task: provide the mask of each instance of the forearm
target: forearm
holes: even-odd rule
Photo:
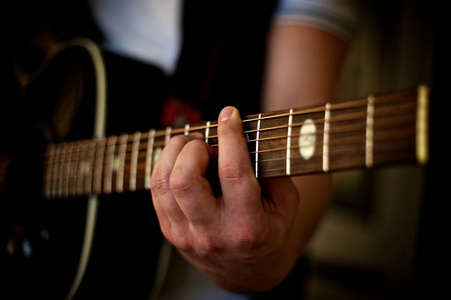
[[[346,42],[324,31],[305,26],[282,24],[275,23],[269,37],[266,71],[262,108],[265,112],[302,106],[320,105],[333,100],[346,51],[347,46]]]
[[[344,60],[347,46],[344,41],[328,33],[309,27],[297,25],[289,25],[275,24],[270,36],[268,51],[267,71],[264,94],[263,110],[268,111],[306,106],[320,106],[334,99],[342,65]],[[330,174],[319,174],[319,175],[295,177],[292,179],[298,189],[299,201],[295,220],[292,230],[289,243],[290,247],[286,259],[292,264],[299,258],[322,215],[331,197],[332,178]]]

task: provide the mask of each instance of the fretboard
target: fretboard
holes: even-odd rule
[[[365,168],[398,163],[425,163],[427,159],[427,142],[428,92],[427,87],[421,85],[418,89],[381,96],[370,96],[363,99],[326,105],[319,107],[292,109],[243,117],[244,134],[247,138],[249,151],[256,178],[265,178],[300,175],[343,170],[355,168]],[[150,189],[150,179],[154,165],[160,153],[171,137],[195,132],[203,134],[206,143],[218,147],[217,122],[207,122],[194,125],[187,124],[182,128],[174,128],[168,127],[162,130],[153,130],[103,138],[48,145],[45,155],[44,180],[44,196],[49,199],[98,194],[118,193],[146,189]]]

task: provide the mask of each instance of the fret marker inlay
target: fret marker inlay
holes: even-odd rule
[[[391,163],[426,163],[428,159],[428,103],[429,91],[427,86],[421,86],[415,91],[407,91],[385,96],[371,96],[353,101],[334,104],[328,103],[318,107],[304,109],[300,108],[252,115],[243,119],[243,127],[256,177],[260,179],[287,176],[310,174],[343,170],[360,167],[368,168]],[[150,190],[151,177],[154,165],[171,137],[178,134],[187,135],[191,132],[203,132],[205,141],[218,148],[217,125],[214,121],[177,128],[166,127],[160,130],[151,129],[146,133],[136,132],[130,136],[126,134],[75,142],[64,142],[48,146],[42,159],[44,164],[42,188],[43,196],[48,199],[66,198],[72,196],[86,196],[103,193],[107,194],[138,190],[143,188]],[[6,171],[0,164],[0,181]]]
[[[309,160],[313,155],[315,151],[316,137],[316,127],[312,119],[306,119],[300,129],[299,134],[299,138],[298,142],[300,155],[305,160]]]

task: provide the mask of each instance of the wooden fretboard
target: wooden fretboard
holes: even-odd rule
[[[427,148],[428,88],[420,85],[419,89],[335,104],[330,104],[320,107],[287,110],[248,116],[243,119],[244,133],[248,140],[248,147],[257,178],[264,178],[330,172],[354,168],[370,167],[397,163],[425,163],[428,157]],[[203,134],[206,143],[217,146],[217,122],[207,122],[175,129],[170,127],[163,130],[153,130],[103,138],[50,145],[46,148],[44,170],[44,197],[50,199],[96,194],[106,194],[145,189],[150,189],[150,182],[153,166],[159,154],[172,136],[197,132]]]

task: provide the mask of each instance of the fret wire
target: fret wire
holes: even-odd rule
[[[211,136],[207,135],[208,131],[212,128],[216,128],[219,126],[216,124],[212,124],[208,121],[205,126],[200,125],[191,127],[190,131],[204,130],[205,128],[206,134],[204,134],[210,138],[215,138],[218,136]],[[260,120],[275,119],[280,118],[285,116],[289,116],[289,112],[284,114],[280,114],[268,116],[262,116]],[[294,116],[306,113],[321,112],[323,111],[322,107],[321,109],[293,112],[293,116]],[[167,136],[167,132],[168,128],[166,130],[162,130],[156,131],[155,136],[156,138],[164,136]],[[178,133],[180,134],[185,133],[185,128],[179,128],[177,129],[168,129],[174,134]],[[278,126],[261,129],[262,130],[280,129],[287,128],[286,124],[285,125]],[[243,119],[242,122],[259,121],[255,118],[253,119]],[[248,133],[255,132],[255,130],[251,130],[247,131],[244,131],[244,133]],[[147,135],[143,134],[143,139],[147,139]]]
[[[365,107],[367,104],[367,100],[353,100],[355,101],[332,104],[330,106],[330,111],[343,110],[343,109],[358,108]],[[415,105],[415,103],[408,102],[408,100],[403,99],[399,100],[399,99],[394,98],[389,101],[385,100],[384,105],[406,105],[408,106]],[[297,111],[293,111],[293,116],[318,112],[322,112],[324,108],[315,108],[311,109],[302,109]],[[284,117],[285,116],[289,116],[289,112],[285,112],[283,113],[278,113],[265,116],[261,115],[261,120]],[[193,126],[192,131],[217,127],[217,124],[211,124],[211,122],[207,122],[205,126],[201,125]],[[154,136],[157,137],[167,135],[167,133],[162,131],[157,131]],[[185,129],[173,129],[172,132],[175,133],[183,133]],[[249,118],[242,121],[245,122],[249,122],[259,120],[256,118]],[[148,136],[148,132],[141,135],[145,140]],[[381,101],[381,99],[375,97],[375,101]],[[334,121],[335,117],[330,119],[331,124]],[[247,133],[254,132],[254,130],[244,132]],[[282,127],[274,127],[274,129],[284,128]],[[379,107],[377,111],[382,110]],[[388,108],[389,110],[393,110],[393,108]],[[302,123],[298,124],[302,126]],[[212,138],[213,136],[209,137]]]
[[[343,126],[344,129],[350,128],[350,130],[336,130],[338,129],[342,129],[339,127],[329,128],[329,134],[332,133],[346,133],[359,132],[359,130],[353,130],[356,129],[351,126]],[[407,125],[403,126],[394,127],[385,129],[381,129],[380,128],[378,132],[382,134],[382,133],[393,132],[397,130],[400,130],[404,128],[408,130],[410,127],[408,123]],[[283,139],[287,138],[287,135],[279,135],[279,136],[264,138],[260,138],[259,141],[269,141],[274,140]],[[321,136],[324,132],[324,130],[318,130],[315,134],[317,136]],[[301,136],[298,134],[292,134],[291,137],[294,138],[298,138]],[[248,143],[258,142],[254,139],[255,140],[249,140]],[[219,144],[213,144],[210,146],[215,147],[219,146],[217,145]],[[329,144],[333,144],[335,142],[330,140]],[[348,137],[346,138],[342,138],[345,139],[349,139],[352,137]],[[323,144],[323,142],[318,142],[318,144]]]
[[[76,155],[74,159],[73,179],[73,183],[71,187],[71,191],[73,191],[69,194],[72,196],[75,196],[76,194],[77,182],[77,175],[79,158],[81,143],[82,142],[78,141],[77,144],[76,150],[75,151]]]
[[[323,170],[322,169],[321,164],[316,163],[303,160],[302,158],[297,158],[292,160],[296,163],[295,164],[299,161],[302,165],[304,167],[310,168],[313,166],[315,166],[318,172]],[[284,174],[286,175],[285,168],[285,166],[281,167],[273,168],[271,169],[267,168],[260,172],[260,173],[259,177],[262,178],[262,174],[274,171],[281,171],[277,174],[281,175]],[[285,161],[285,158],[276,158],[272,159],[268,159],[262,160],[259,163],[259,165],[270,162]],[[332,152],[328,154],[333,158],[338,154],[338,158],[342,156],[342,154],[338,152]],[[297,173],[303,173],[294,171],[289,175],[293,175]],[[362,158],[364,155],[364,150],[361,150],[361,156]],[[320,156],[322,155],[316,155],[313,157],[318,158],[322,157]],[[387,153],[388,156],[391,153]],[[360,156],[357,156],[357,158],[360,158]],[[409,146],[404,146],[407,147],[411,147]]]
[[[112,136],[107,138],[107,148],[105,157],[104,178],[104,193],[108,194],[112,192],[113,169],[114,159],[114,155],[116,146],[117,138],[116,136]]]
[[[345,116],[330,117],[329,122],[330,124],[341,123],[339,122],[350,121],[365,121],[367,117],[366,112],[361,112],[359,113],[349,114]],[[288,126],[284,124],[285,125],[281,125],[270,127],[268,127],[260,129],[260,131],[267,131],[279,129],[284,129],[288,127]],[[301,126],[305,124],[305,122],[298,122],[293,124],[292,123],[292,127],[296,127]],[[321,119],[317,119],[315,120],[315,124],[322,124],[326,121],[322,118]],[[250,130],[244,131],[245,135],[247,133],[252,133],[257,131],[254,129]],[[353,117],[349,118],[345,118],[350,115]],[[394,109],[390,109],[391,112]],[[395,117],[400,117],[399,115]],[[218,136],[213,136],[216,137]]]
[[[95,152],[93,176],[93,192],[96,194],[100,194],[101,192],[102,175],[104,162],[105,147],[106,139],[102,138],[97,140],[96,148]],[[98,162],[99,159],[102,162]]]
[[[427,109],[429,104],[428,98],[429,90],[427,86],[423,85],[418,87],[417,91],[417,95],[416,122],[416,151],[417,161],[422,164],[425,164],[427,161],[429,156],[428,151],[428,113]]]
[[[167,145],[168,141],[169,142],[171,135],[172,128],[173,127],[169,126],[166,128],[165,135],[164,145]]]
[[[343,132],[351,132],[356,130],[350,130],[348,131],[344,130],[340,130],[340,128],[346,129],[347,128],[355,129],[355,125],[346,125],[348,126],[343,126],[330,128],[330,133]],[[269,131],[279,129],[284,129],[288,127],[287,125],[282,125],[278,126],[264,128],[261,128],[260,131]],[[276,137],[264,138],[260,138],[260,141],[273,139],[286,138],[286,136],[278,136]],[[292,123],[292,127],[297,127],[301,126],[305,124],[305,122]],[[142,143],[140,143],[139,150],[146,149],[148,148]],[[324,119],[316,119],[314,124],[321,124]],[[257,133],[257,130],[253,130],[249,130],[243,132],[245,133]],[[361,119],[357,119],[354,121],[362,121],[363,126],[365,126],[363,122],[367,119],[363,118]],[[384,123],[389,124],[390,120],[385,122],[381,121],[377,123],[382,124]],[[404,117],[393,117],[392,120],[398,119],[402,119]],[[209,136],[209,138],[217,138],[217,134],[212,136]],[[164,146],[164,142],[160,142],[158,145]],[[316,132],[319,134],[324,132],[320,130]],[[140,141],[144,141],[148,138],[144,139],[140,139]],[[249,140],[249,142],[253,142],[256,140]],[[332,116],[330,119],[331,120],[335,119]],[[296,137],[298,135],[292,135],[292,137]],[[329,124],[333,124],[332,120]],[[154,132],[156,130],[151,130]],[[132,151],[127,151],[128,153]],[[191,129],[195,127],[191,127]]]
[[[59,177],[60,178],[59,183],[59,197],[62,198],[66,193],[65,188],[66,190],[65,182],[66,184],[67,165],[69,161],[68,157],[70,153],[69,149],[70,145],[70,143],[64,143],[63,150],[63,156],[61,157],[62,161],[61,166],[61,173]]]
[[[65,152],[67,144],[66,143],[62,143],[61,146],[61,150],[60,155],[58,159],[59,159],[57,174],[56,194],[57,197],[61,198],[61,196],[63,177],[64,167],[65,161],[64,161],[66,153]]]
[[[48,148],[48,152],[49,154],[46,159],[48,162],[46,167],[45,178],[45,189],[44,193],[46,198],[48,199],[51,197],[52,179],[53,172],[52,171],[55,157],[54,156],[56,146],[54,145],[49,145]]]
[[[210,136],[209,137],[210,129],[210,122],[209,120],[206,124],[205,131],[205,143],[209,144],[208,143]]]
[[[120,138],[119,150],[118,154],[119,158],[119,165],[118,169],[116,173],[116,191],[118,192],[122,192],[123,190],[124,172],[126,149],[127,145],[128,135],[127,134],[123,134]]]
[[[285,158],[281,157],[277,157],[279,158],[273,158],[261,160],[258,162],[261,164],[268,162],[281,161],[279,162],[285,161]],[[328,154],[331,157],[333,157],[341,154],[344,151],[340,151],[332,150],[334,151],[329,151]],[[301,158],[295,158],[294,160],[302,161],[303,166],[309,162]],[[394,144],[393,143],[389,141],[385,141],[385,144],[381,143],[380,145],[386,145],[390,146]],[[318,154],[314,154],[313,158],[321,158],[322,154],[320,153],[316,153]],[[359,152],[361,152],[363,158],[365,154],[365,151],[363,147]],[[285,173],[285,167],[280,167],[279,169]],[[405,143],[401,145],[405,146],[409,144]],[[294,149],[298,146],[292,146],[292,149]],[[279,151],[283,151],[286,149],[282,149]],[[318,163],[318,168],[320,168]],[[311,166],[313,164],[311,163],[310,163]],[[314,164],[316,164],[317,163],[312,163]]]
[[[60,163],[57,173],[58,171],[58,182],[57,191],[58,197],[62,198],[62,194],[64,173],[66,161],[65,162],[67,151],[67,143],[63,143],[62,146],[61,154],[60,159]]]
[[[325,107],[324,127],[323,142],[323,171],[326,172],[328,171],[329,167],[328,145],[329,141],[329,130],[330,126],[329,122],[330,116],[330,103],[327,103]]]
[[[367,98],[364,99],[330,104],[330,111],[336,111],[348,109],[359,108],[366,108],[367,104]],[[293,116],[296,116],[313,113],[323,112],[325,110],[321,107],[316,107],[314,108],[300,109],[293,112]],[[287,117],[290,115],[289,111],[284,111],[279,113],[277,112],[271,112],[266,116],[262,116],[261,119],[264,120],[274,118]],[[394,98],[390,100],[392,101],[384,100],[387,102],[383,105],[395,105],[400,102],[405,103],[409,103],[410,99],[404,100],[406,99],[398,99]],[[255,121],[258,119],[251,116],[250,116],[242,122],[248,122]],[[382,101],[381,97],[376,98],[376,101]]]
[[[136,173],[137,173],[136,169],[138,157],[138,155],[140,140],[141,133],[137,131],[134,135],[133,139],[133,143],[131,159],[131,167],[130,174],[129,187],[130,191],[132,191],[136,190]]]
[[[263,163],[274,161],[286,161],[286,158],[280,157],[276,158],[264,159],[259,159],[259,164],[261,165]],[[393,141],[399,141],[399,139],[397,138],[393,138],[388,140],[380,141],[380,146],[386,145],[390,146],[393,145]],[[335,150],[339,148],[335,148],[327,153],[331,157],[338,155],[344,151],[342,150]],[[259,153],[275,152],[280,151],[286,151],[286,146],[281,148],[269,150],[259,151]],[[318,153],[314,154],[313,158],[320,158],[322,157],[322,153]],[[291,158],[293,159],[302,161],[304,165],[307,161],[299,157],[300,158]],[[360,143],[354,143],[356,145],[359,145],[364,143],[365,137],[361,138]],[[362,149],[358,151],[362,153],[363,158],[365,154],[365,150],[363,146]],[[291,148],[293,150],[299,149],[299,146],[295,145],[297,146],[292,145]],[[283,170],[285,174],[285,167],[281,167],[280,170]],[[141,167],[142,167],[144,163],[141,163],[137,165]],[[348,146],[354,144],[349,142]],[[410,139],[406,140],[410,142]],[[251,152],[251,154],[252,154],[256,152]],[[336,144],[340,145],[340,143]]]
[[[364,108],[367,104],[367,99],[363,100],[357,100],[346,102],[340,103],[330,104],[330,110],[334,111],[355,108]],[[319,106],[318,108],[302,109],[293,112],[292,116],[296,116],[306,114],[322,112],[325,110]],[[284,117],[289,116],[289,112],[277,113],[269,113],[265,116],[261,116],[262,120],[272,119]],[[214,128],[218,126],[217,124],[211,124],[211,122],[208,122],[204,125],[197,125],[192,127],[191,131],[202,130],[209,128]],[[244,118],[241,122],[248,122],[257,121],[259,118],[252,118],[252,115]],[[394,99],[390,102],[385,103],[385,105],[393,105],[402,101],[407,101],[403,100]],[[166,135],[165,131],[158,131],[154,134],[156,138]],[[184,133],[184,128],[172,129],[173,134],[180,133]],[[147,136],[144,132],[143,138],[147,138]],[[380,100],[381,99],[375,99]]]
[[[65,171],[66,169],[67,176],[65,180],[66,184],[65,185],[65,197],[68,197],[69,195],[69,180],[71,164],[72,154],[73,143],[68,143],[68,145],[66,149],[68,153],[69,157],[65,159],[67,163],[67,166],[65,166]],[[63,178],[64,180],[64,175]]]
[[[190,124],[186,123],[188,124],[185,124],[184,133],[184,135],[188,135],[190,130]]]
[[[374,113],[374,97],[369,95],[368,99],[367,112],[366,131],[365,152],[365,163],[367,167],[371,167],[373,164],[373,135]]]
[[[155,134],[155,130],[151,129],[148,136],[149,136],[147,144],[146,158],[145,169],[145,188],[150,190],[150,181],[152,169],[152,163],[153,151]]]
[[[335,145],[339,146],[341,145],[345,146],[358,145],[364,145],[365,141],[365,137],[363,134],[362,136],[351,138],[345,143],[344,145],[342,140],[331,141],[330,140],[329,145]],[[288,149],[285,147],[281,147],[277,148],[273,148],[265,150],[260,150],[259,153],[265,153],[278,152],[285,151]],[[403,138],[401,137],[395,136],[397,137],[394,137],[382,140],[378,140],[378,143],[392,143],[393,141],[397,141]],[[290,149],[294,150],[303,148],[297,145],[293,146],[293,144],[290,148]],[[318,143],[319,147],[323,143]],[[255,154],[255,152],[250,152],[250,154]],[[328,153],[333,153],[333,151],[329,151]],[[282,159],[285,160],[285,158]]]
[[[345,115],[347,116],[332,117],[329,119],[330,125],[334,122],[348,121],[354,119],[347,117],[351,114]],[[287,125],[280,125],[276,126],[264,128],[260,128],[260,131],[270,130],[281,129],[287,128]],[[209,125],[207,126],[203,126],[191,127],[191,131],[198,129],[204,129],[208,130],[213,127],[213,128],[218,125]],[[356,121],[361,120],[366,120],[365,112],[355,114],[354,116]],[[303,122],[292,123],[292,127],[302,126],[305,123]],[[159,134],[161,135],[154,134],[154,137],[163,136],[168,136],[168,128],[164,134]],[[184,131],[180,131],[176,129],[172,129],[172,133],[180,133],[185,132],[186,129],[181,129]],[[316,119],[314,123],[320,124],[325,121],[323,119]],[[257,131],[254,129],[250,130],[244,131],[244,133],[252,133]],[[145,137],[140,140],[147,140],[146,134],[141,134]],[[217,134],[213,136],[209,136],[209,138],[217,138]],[[129,142],[127,137],[127,144]],[[47,152],[45,156],[49,155]],[[362,117],[361,119],[356,117]],[[207,122],[208,125],[211,122]],[[394,109],[389,109],[392,111]],[[264,118],[262,116],[262,121]],[[142,149],[141,147],[140,145],[140,149]],[[380,109],[376,110],[379,111]],[[292,114],[295,115],[295,113]]]
[[[91,195],[93,192],[92,188],[93,186],[93,168],[94,162],[95,152],[97,141],[97,139],[92,139],[94,140],[89,141],[88,145],[89,145],[86,153],[87,159],[90,162],[85,163],[84,168],[84,176],[85,178],[84,182],[85,184],[84,189],[84,193],[87,195]]]
[[[255,173],[257,179],[258,177],[258,167],[259,153],[258,155],[259,148],[260,134],[260,130],[259,132],[261,125],[261,114],[259,114],[258,117],[257,126],[256,141],[256,145],[255,150],[256,148],[255,155]]]
[[[365,160],[367,165],[371,165],[373,148],[369,137],[374,136],[374,132],[380,124],[374,122],[374,116],[383,110],[373,108],[371,114],[367,99],[365,100],[367,107],[366,116],[364,112],[356,112],[338,116],[330,117],[330,112],[338,109],[342,110],[361,107],[356,102],[340,104],[341,106],[332,105],[328,103],[329,107],[329,116],[326,118],[327,110],[327,105],[324,119],[315,120],[315,123],[319,123],[324,122],[324,136],[327,136],[328,143],[323,139],[323,153],[329,153],[324,148],[332,145],[334,141],[329,141],[329,134],[336,132],[346,133],[347,132],[357,132],[357,130],[352,130],[352,125],[330,127],[331,124],[338,123],[344,121],[364,121],[367,125],[365,133],[366,138],[364,143],[367,154]],[[56,172],[50,172],[49,176],[50,180],[46,188],[50,194],[57,194],[68,193],[68,182],[71,176],[72,165],[81,155],[80,143],[77,150],[74,144],[67,144],[62,146],[54,147],[59,150],[53,152],[49,151],[45,152],[45,157],[52,157],[45,162],[49,167],[49,171],[56,168]],[[271,130],[280,129],[284,127],[288,129],[302,125],[304,122],[293,123],[292,119],[289,125],[278,126],[263,128],[259,125],[257,130],[254,129],[246,132],[257,132],[257,139],[248,141],[258,143],[263,140],[277,139],[283,137],[260,138],[259,133],[264,130]],[[401,102],[404,100],[397,100],[383,99],[384,110],[397,111],[404,113],[403,109],[413,107],[414,104]],[[288,115],[286,112],[282,114],[265,116],[259,113],[258,123],[262,119],[277,118]],[[292,118],[296,115],[303,113],[313,113],[312,109],[294,112],[292,108],[288,116]],[[209,122],[204,126],[199,125],[197,128],[209,130],[217,127],[217,124],[213,125]],[[172,133],[181,132],[186,134],[188,125],[183,129],[171,129]],[[299,135],[291,133],[286,136],[290,139],[299,137]],[[166,144],[170,135],[167,129],[164,134]],[[129,139],[127,138],[124,153],[129,153],[128,143]],[[92,152],[91,144],[88,144],[86,151]],[[248,122],[255,121],[255,119],[247,119],[242,122]],[[207,140],[218,137],[207,135]],[[297,148],[291,146],[291,142],[286,142],[290,144],[288,150]],[[75,173],[78,173],[78,164],[75,164]],[[128,156],[124,156],[124,163],[129,160]],[[255,153],[260,153],[259,145],[256,149]],[[132,154],[137,151],[132,145]],[[318,107],[317,112],[321,112],[324,110]],[[51,179],[55,177],[55,173],[57,178],[53,181],[53,185]],[[389,116],[385,119],[393,118],[393,116]],[[373,100],[379,104],[378,99]],[[391,119],[385,123],[390,124]],[[256,155],[256,160],[259,160],[258,155]],[[348,144],[351,139],[347,138]],[[136,157],[142,154],[135,154]],[[142,149],[141,144],[138,149]],[[315,133],[319,134],[321,130]],[[66,183],[65,188],[62,187]],[[358,103],[363,103],[363,100]],[[87,172],[89,174],[89,167]],[[77,181],[75,179],[75,186]]]
[[[80,144],[80,148],[79,159],[77,162],[78,167],[77,165],[76,183],[76,187],[75,191],[76,195],[81,196],[83,193],[84,181],[83,183],[84,175],[84,167],[87,151],[87,145],[88,141],[81,141]],[[80,157],[80,155],[81,156],[81,160]]]
[[[290,109],[290,113],[288,119],[287,139],[287,143],[286,162],[286,174],[289,175],[290,175],[291,171],[290,167],[291,160],[290,162],[291,154],[291,143],[292,123],[293,117],[292,112],[293,114],[293,109]]]
[[[263,163],[271,161],[284,160],[286,160],[283,158],[280,158],[276,159],[269,159],[259,160],[259,164],[261,165]],[[264,171],[267,172],[268,172],[276,170],[285,170],[284,168],[281,168],[277,169],[268,169]],[[339,151],[331,151],[333,152],[328,152],[328,155],[332,157],[333,155],[334,157],[334,153],[339,153]],[[299,147],[297,146],[291,146],[291,149],[295,149]],[[143,165],[143,163],[139,163],[138,166],[141,168]],[[315,155],[315,157],[321,157],[320,153],[319,155]],[[385,144],[390,145],[391,145],[390,141]],[[297,158],[294,160],[301,160],[301,158]],[[139,175],[140,179],[142,175]],[[364,140],[364,138],[360,139],[363,140]],[[362,149],[362,153],[364,152]]]
[[[343,133],[358,132],[358,130],[355,130],[355,125],[345,125],[347,126],[342,126],[331,128],[329,129],[329,133],[333,133],[338,132]],[[284,139],[288,136],[284,135],[279,136],[263,138],[259,138],[259,141],[263,141],[280,139]],[[319,129],[316,133],[316,135],[321,135],[324,131]],[[291,136],[292,138],[299,137],[299,134],[293,134],[292,132]],[[293,123],[292,127],[294,127],[294,124],[302,124],[305,122],[300,122],[298,123]],[[162,146],[163,146],[163,143],[160,143],[155,145]],[[106,157],[109,157],[114,154],[110,154],[112,153],[106,155]],[[255,138],[254,140],[249,140],[249,142],[256,142]],[[388,126],[390,123],[390,121],[386,122],[385,122]],[[126,151],[126,153],[132,153],[132,151]],[[125,161],[129,160],[128,156]],[[75,152],[77,151],[81,151],[79,150],[75,150]],[[212,146],[216,146],[218,145],[214,145]],[[142,149],[142,147],[139,148]]]

